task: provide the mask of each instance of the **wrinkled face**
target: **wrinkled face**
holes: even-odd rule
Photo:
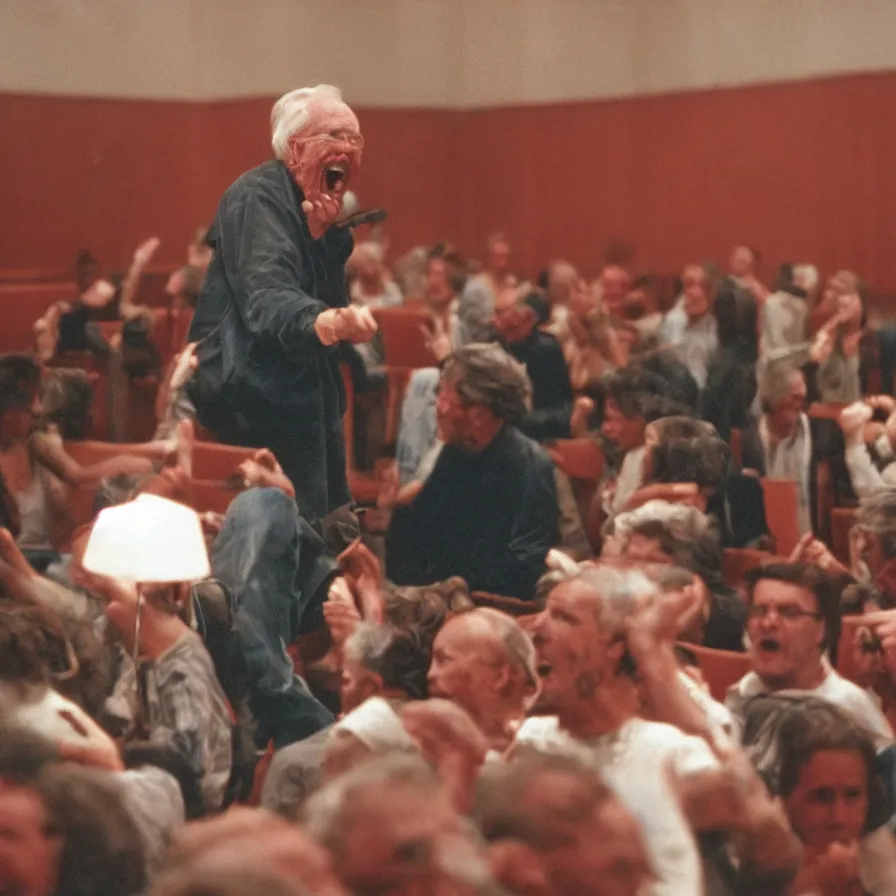
[[[324,98],[311,103],[309,123],[301,132],[290,139],[290,150],[287,165],[307,199],[314,200],[321,192],[339,200],[353,185],[358,176],[363,146],[357,118],[348,105],[330,98]]]
[[[604,438],[623,451],[628,451],[643,443],[645,429],[643,419],[639,417],[629,418],[624,415],[613,398],[608,398],[605,403],[604,412],[604,418],[601,424],[601,432]]]
[[[436,404],[437,435],[443,443],[450,445],[462,445],[467,443],[472,426],[471,414],[474,409],[464,402],[458,393],[454,383],[443,378],[440,384]]]
[[[692,265],[684,269],[682,280],[683,284],[684,309],[689,318],[697,319],[707,314],[710,308],[710,300],[709,285],[707,275],[703,268],[697,265]]]
[[[455,702],[475,719],[481,718],[495,702],[495,690],[500,684],[500,672],[503,667],[494,637],[481,619],[465,614],[448,621],[439,632],[434,642],[432,658],[428,676],[429,696],[444,698]]]
[[[4,896],[47,896],[55,890],[60,843],[58,838],[48,835],[44,809],[39,797],[35,792],[25,787],[5,784],[0,780],[0,893]]]
[[[550,592],[545,610],[537,616],[531,630],[538,662],[538,671],[543,683],[541,706],[558,710],[563,706],[592,700],[600,684],[613,671],[608,659],[607,640],[600,631],[597,620],[597,598],[593,596],[589,587],[580,581],[574,580],[560,584]]]
[[[824,623],[820,616],[817,601],[812,592],[796,584],[772,580],[760,580],[754,588],[752,605],[749,609],[748,632],[750,639],[750,656],[752,668],[766,684],[775,689],[788,687],[811,664],[817,662],[824,636]]]
[[[632,533],[628,539],[623,550],[623,557],[634,562],[664,565],[669,565],[672,561],[662,548],[659,539],[645,536],[638,533]]]
[[[786,801],[786,809],[795,832],[807,847],[820,852],[833,842],[847,843],[858,840],[862,834],[868,811],[868,774],[864,759],[859,753],[849,750],[824,750],[814,754],[803,767],[796,786]]]
[[[566,820],[564,809],[577,801],[579,782],[572,776],[552,771],[541,774],[532,785],[527,810],[536,818],[550,817],[558,821],[553,827],[555,842],[541,853],[555,896],[628,896],[637,892],[650,878],[649,863],[640,829],[635,821],[618,800],[610,798],[593,807],[586,817]]]
[[[447,264],[443,258],[431,258],[427,263],[425,277],[425,289],[426,299],[430,304],[439,306],[447,304],[455,297],[449,280]]]
[[[509,272],[511,251],[509,243],[503,240],[497,240],[489,246],[486,264],[487,268],[500,278],[504,276]]]
[[[601,273],[601,290],[603,307],[606,312],[614,316],[621,316],[624,309],[626,295],[630,282],[630,276],[624,269],[614,266],[610,266]]]
[[[739,246],[734,248],[730,257],[729,268],[731,274],[735,277],[744,278],[752,275],[754,264],[754,257],[752,251],[747,247],[743,246]]]
[[[341,676],[340,703],[343,713],[350,712],[359,706],[369,698],[380,693],[382,688],[379,678],[363,666],[355,659],[348,654],[343,657],[343,667]]]
[[[462,858],[472,854],[472,848],[462,832],[460,819],[442,792],[421,793],[412,787],[393,783],[389,787],[373,786],[359,794],[352,807],[352,820],[344,830],[344,847],[335,858],[336,870],[343,883],[358,896],[418,896],[431,893],[454,892],[434,889],[441,884],[440,866],[446,857]]]

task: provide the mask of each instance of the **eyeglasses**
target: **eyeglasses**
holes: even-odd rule
[[[300,138],[300,142],[328,141],[327,142],[347,144],[354,150],[362,150],[364,146],[364,139],[362,135],[358,133],[324,133]]]
[[[751,620],[760,620],[768,618],[772,612],[776,613],[779,618],[784,622],[794,622],[802,618],[807,617],[820,621],[824,618],[821,613],[806,611],[794,605],[769,606],[761,605],[755,605],[748,608],[748,618]]]

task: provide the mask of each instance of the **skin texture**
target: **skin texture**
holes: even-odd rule
[[[761,618],[750,617],[748,631],[751,643],[750,656],[752,668],[770,689],[795,688],[811,689],[818,686],[824,678],[820,646],[824,636],[824,622],[808,615],[785,621],[776,610]],[[756,584],[753,594],[752,606],[773,608],[792,607],[807,613],[818,613],[817,600],[811,592],[797,585],[771,580],[762,580]]]
[[[711,303],[710,288],[707,275],[704,269],[698,265],[689,265],[684,270],[682,276],[684,303],[684,309],[689,319],[693,322],[703,317],[709,312]]]
[[[0,781],[0,892],[7,892],[21,896],[48,896],[54,889],[61,843],[57,838],[47,835],[45,811],[37,794],[26,787],[17,786]]]

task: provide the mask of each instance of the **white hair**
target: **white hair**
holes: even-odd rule
[[[319,85],[312,88],[302,88],[294,90],[280,97],[274,105],[271,114],[272,146],[276,159],[283,161],[287,155],[289,139],[307,126],[311,115],[311,105],[316,101],[324,99],[342,102],[342,96],[339,89],[330,85]]]
[[[674,532],[691,534],[705,530],[709,525],[709,518],[697,508],[686,505],[656,499],[647,502],[635,510],[618,514],[615,519],[613,533],[617,538],[627,539],[630,534],[639,527],[646,524],[657,523]]]

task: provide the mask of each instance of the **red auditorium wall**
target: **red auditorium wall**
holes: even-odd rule
[[[530,272],[550,256],[566,255],[590,274],[598,269],[604,248],[611,240],[627,240],[636,247],[635,268],[670,273],[685,259],[723,258],[736,240],[760,247],[767,277],[781,259],[814,260],[826,269],[851,264],[881,290],[896,291],[896,130],[896,72],[618,100],[464,111],[359,109],[367,144],[360,193],[365,204],[389,207],[392,256],[416,243],[448,236],[467,251],[477,252],[489,231],[504,228],[517,244],[519,267]],[[194,225],[211,218],[221,190],[240,172],[266,158],[269,98],[207,103],[127,101],[0,94],[0,204],[3,214],[0,267],[70,267],[76,250],[87,246],[108,266],[124,265],[138,239],[156,232],[164,241],[159,260],[177,262]]]

